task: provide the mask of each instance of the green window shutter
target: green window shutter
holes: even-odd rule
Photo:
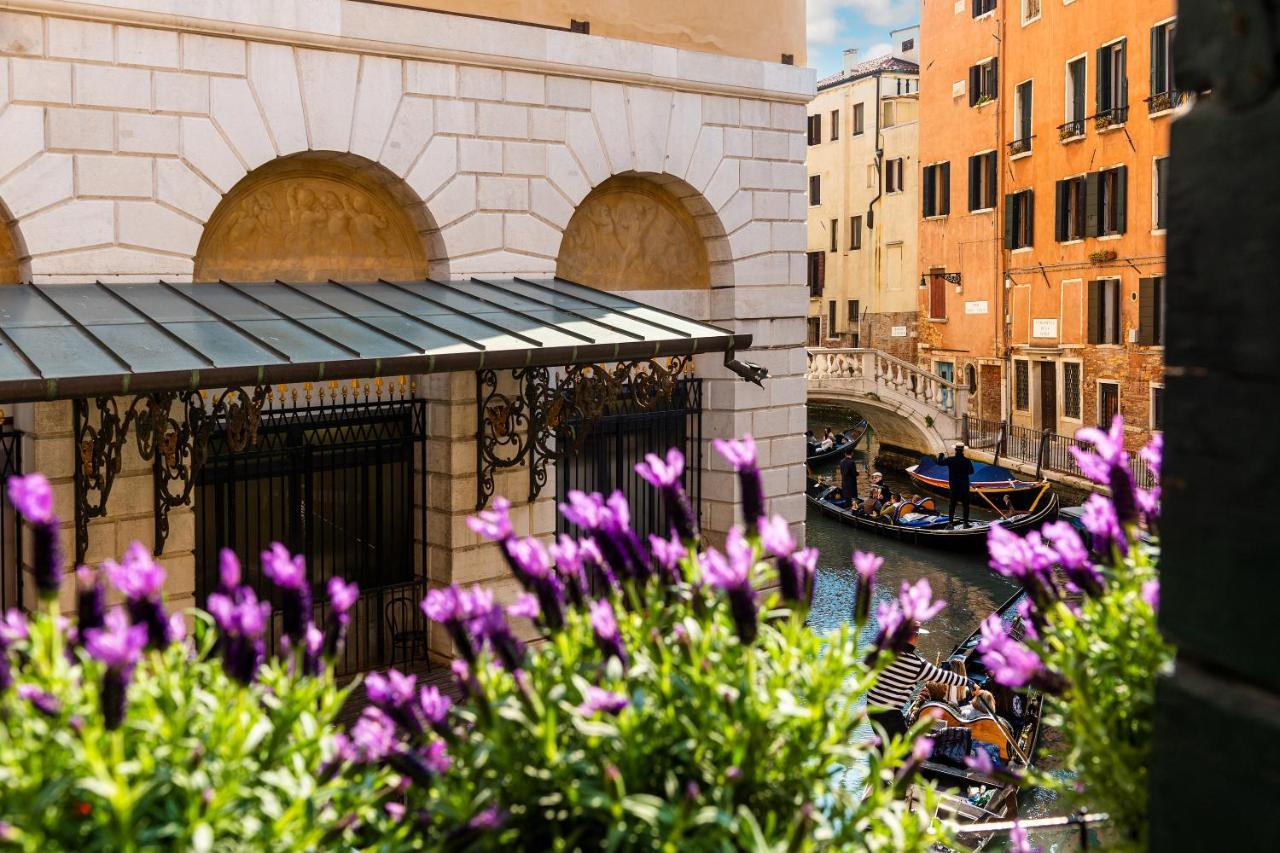
[[[1156,341],[1155,319],[1156,315],[1156,287],[1154,278],[1141,278],[1139,282],[1139,317],[1137,343],[1141,345],[1153,345]]]
[[[1055,241],[1062,242],[1067,239],[1068,231],[1068,198],[1069,182],[1064,180],[1058,180],[1055,186]]]
[[[973,211],[979,209],[979,171],[978,158],[976,155],[970,157],[968,161],[969,182],[968,191],[968,210]]]
[[[991,66],[991,87],[990,96],[993,100],[997,98],[1000,91],[998,69],[998,59],[992,59],[990,64]]]
[[[1100,192],[1101,174],[1096,172],[1092,172],[1085,175],[1084,232],[1085,236],[1095,237],[1099,235],[1100,219]]]
[[[950,195],[950,166],[949,162],[944,162],[940,168],[940,178],[942,185],[941,190],[940,211],[940,215],[945,215],[949,214]]]
[[[1106,48],[1096,50],[1096,67],[1095,80],[1096,86],[1095,113],[1100,113],[1108,107],[1104,99],[1107,89],[1105,77],[1109,77],[1108,71],[1109,65],[1106,61]]]
[[[1025,221],[1022,223],[1024,236],[1023,243],[1024,246],[1032,246],[1034,243],[1034,190],[1025,191],[1026,200],[1024,214]]]
[[[816,252],[817,280],[817,291],[820,296],[823,293],[825,288],[825,253]]]
[[[1116,227],[1117,233],[1124,233],[1126,229],[1127,215],[1127,166],[1121,166],[1117,168],[1116,189],[1117,194],[1116,207]]]
[[[1119,64],[1118,72],[1120,76],[1120,84],[1119,89],[1120,103],[1112,106],[1127,108],[1128,104],[1127,81],[1127,38],[1119,44]]]
[[[997,200],[997,161],[996,152],[991,152],[984,156],[987,160],[988,167],[986,171],[988,182],[986,188],[987,194],[985,207],[995,209]]]
[[[1010,250],[1015,248],[1015,221],[1016,195],[1012,194],[1005,195],[1004,214],[1004,248]]]
[[[936,177],[937,166],[928,166],[923,169],[922,180],[922,210],[925,217],[933,216],[937,214],[934,201],[934,188]]]
[[[1151,42],[1150,89],[1150,95],[1154,96],[1163,92],[1164,70],[1164,63],[1165,59],[1162,54],[1163,46],[1162,27],[1153,27],[1150,32]]]
[[[1088,282],[1087,297],[1087,343],[1092,344],[1101,343],[1102,291],[1102,282],[1096,280]]]

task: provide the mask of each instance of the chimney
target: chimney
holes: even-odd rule
[[[845,50],[843,54],[844,62],[843,64],[844,72],[849,72],[858,62],[858,54],[859,52],[857,48],[850,48]]]

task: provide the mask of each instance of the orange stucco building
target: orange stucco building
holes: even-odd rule
[[[1173,0],[1143,0],[1119,5],[1091,0],[925,0],[922,4],[920,303],[920,363],[977,385],[972,412],[982,417],[1065,434],[1124,413],[1135,444],[1160,427],[1163,385],[1164,198],[1170,125],[1183,104],[1172,84]]]

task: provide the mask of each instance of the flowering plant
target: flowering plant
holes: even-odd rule
[[[1076,435],[1093,449],[1070,448],[1084,474],[1110,490],[1110,497],[1091,495],[1082,512],[1083,537],[1066,522],[1057,522],[1021,537],[994,526],[988,543],[993,570],[1018,580],[1028,593],[1021,608],[1026,634],[1020,641],[1008,636],[997,619],[984,624],[979,649],[995,680],[1012,688],[1031,685],[1047,692],[1047,722],[1061,729],[1068,747],[1064,765],[1073,778],[1033,773],[1028,782],[1056,788],[1068,798],[1109,814],[1116,833],[1114,847],[1145,849],[1148,777],[1156,677],[1171,670],[1175,653],[1157,628],[1160,488],[1135,489],[1129,457],[1123,442],[1123,420],[1117,416],[1108,430],[1085,428]],[[1162,444],[1159,435],[1139,452],[1159,482]]]

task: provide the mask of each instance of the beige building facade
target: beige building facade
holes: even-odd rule
[[[770,370],[763,388],[743,382],[710,353],[694,359],[702,385],[702,520],[708,532],[723,534],[735,522],[737,479],[709,447],[711,437],[754,434],[771,506],[803,532],[805,384],[805,105],[814,94],[813,72],[781,62],[799,50],[803,5],[787,5],[770,47],[742,41],[729,25],[696,45],[644,33],[678,29],[667,7],[630,11],[612,38],[608,4],[594,4],[589,35],[559,21],[508,22],[525,4],[429,4],[466,7],[464,15],[355,0],[282,0],[212,4],[194,0],[6,0],[0,10],[0,274],[14,283],[268,281],[468,280],[473,276],[562,276],[755,337],[748,358]],[[464,526],[477,504],[477,376],[456,373],[385,379],[399,394],[426,400],[426,448],[413,462],[423,485],[398,498],[424,510],[413,536],[423,551],[412,572],[426,584],[488,582],[509,598],[516,589],[498,554]],[[52,478],[69,556],[74,555],[77,449],[71,402],[0,402],[22,436],[24,468]],[[153,467],[129,441],[101,516],[89,520],[86,562],[118,555],[134,538],[155,546]],[[202,542],[200,506],[192,501],[172,509],[160,555],[169,572],[168,595],[176,608],[194,603]],[[528,503],[530,471],[518,466],[498,471],[494,491],[512,498],[517,532],[548,536],[555,530],[555,488]],[[334,387],[272,389],[279,407],[326,394],[348,396]],[[697,30],[709,4],[686,4],[689,30]],[[352,398],[376,384],[355,382]]]
[[[918,139],[918,26],[893,32],[893,53],[860,63],[854,51],[847,52],[844,71],[819,81],[816,96],[808,110],[808,157],[809,201],[807,231],[807,277],[810,288],[808,343],[812,346],[874,347],[904,359],[914,359],[917,334],[917,285],[914,281],[919,194],[916,184]]]

